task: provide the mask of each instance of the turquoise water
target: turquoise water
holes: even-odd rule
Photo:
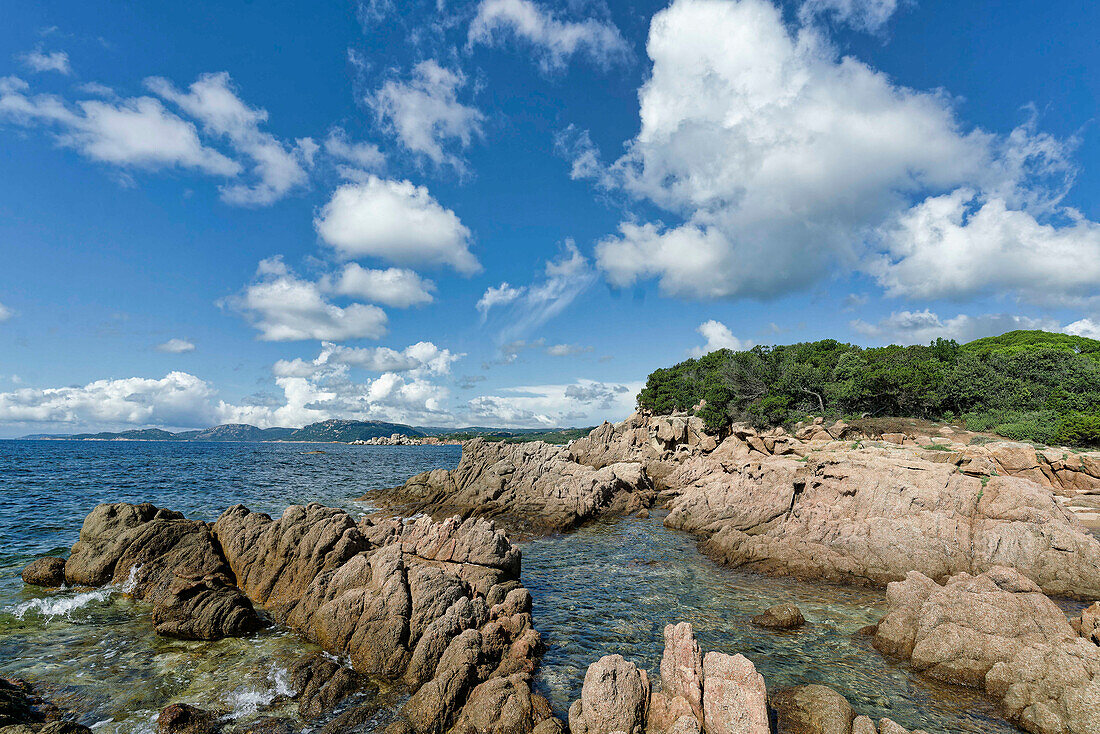
[[[148,608],[113,589],[45,594],[24,587],[17,576],[27,561],[44,553],[64,552],[76,538],[83,517],[97,502],[150,501],[210,521],[235,502],[277,515],[288,504],[318,501],[357,513],[371,511],[371,505],[355,500],[371,489],[397,485],[413,473],[458,464],[460,447],[354,447],[341,445],[57,442],[0,442],[0,674],[27,678],[102,734],[155,731],[155,714],[168,703],[182,701],[218,710],[227,718],[245,719],[257,715],[293,715],[285,671],[302,653],[315,649],[284,629],[272,628],[247,639],[208,643],[167,640],[152,634]],[[854,632],[883,614],[883,592],[759,577],[719,567],[700,554],[691,536],[665,530],[658,512],[649,520],[630,518],[594,523],[574,533],[524,542],[523,576],[534,597],[535,623],[549,645],[536,684],[561,716],[578,695],[586,667],[603,654],[620,653],[656,674],[663,645],[662,629],[668,621],[692,621],[703,649],[744,653],[754,661],[770,686],[823,682],[842,692],[860,713],[892,718],[910,728],[921,727],[932,733],[1013,731],[982,696],[920,680],[903,666],[887,662]],[[811,624],[802,632],[778,633],[759,630],[748,624],[749,616],[779,601],[798,604]],[[372,695],[385,714],[401,691],[382,688]]]

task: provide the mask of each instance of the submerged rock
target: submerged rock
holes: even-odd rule
[[[50,588],[62,587],[65,581],[64,571],[65,567],[65,559],[56,557],[41,557],[30,563],[22,572],[22,579],[26,584]]]
[[[1087,702],[1100,700],[1100,646],[1077,635],[1065,614],[1028,579],[1012,569],[996,567],[978,576],[959,574],[942,586],[918,572],[911,572],[905,581],[889,584],[887,596],[888,614],[879,622],[873,645],[885,654],[909,660],[916,670],[945,682],[981,688],[1002,702],[1009,720],[1035,734],[1089,734],[1100,730],[1100,708]]]
[[[770,629],[792,629],[800,627],[805,624],[805,620],[799,608],[790,604],[780,604],[769,608],[762,613],[752,617],[752,623],[757,626]]]
[[[4,734],[91,734],[91,729],[82,725],[62,719],[63,714],[56,706],[37,695],[31,685],[24,680],[0,678],[0,731]]]
[[[211,712],[183,703],[174,703],[164,708],[160,713],[157,719],[157,734],[218,734],[221,730],[217,716]]]

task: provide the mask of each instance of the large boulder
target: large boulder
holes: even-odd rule
[[[571,734],[613,734],[617,732],[635,734],[644,727],[650,692],[650,686],[647,673],[618,655],[608,655],[591,665],[586,673],[580,698],[569,709],[569,726]]]
[[[769,734],[770,730],[767,709],[767,694],[764,679],[756,670],[752,662],[740,654],[732,656],[716,652],[708,652],[703,659],[704,683],[703,687],[704,729],[708,734]]]
[[[777,715],[776,720],[778,731],[788,734],[850,734],[855,714],[849,702],[840,694],[827,686],[813,684],[780,689],[771,694],[770,702]]]
[[[1079,636],[1064,613],[1028,578],[1009,568],[995,567],[978,576],[961,573],[941,585],[914,571],[902,582],[890,583],[887,594],[888,613],[878,624],[873,645],[885,654],[910,660],[914,668],[926,675],[951,683],[981,688],[1002,702],[1009,720],[1036,734],[1083,734],[1100,731],[1100,708],[1087,703],[1100,697],[1100,646]]]
[[[189,639],[219,639],[224,637],[247,635],[263,625],[248,598],[235,587],[233,575],[208,525],[200,521],[188,520],[180,513],[158,508],[150,504],[99,504],[87,517],[64,567],[65,580],[70,584],[96,586],[112,583],[153,605],[155,630],[161,634]]]
[[[56,557],[41,557],[30,563],[22,572],[22,579],[26,584],[51,588],[61,587],[65,581],[65,559]]]

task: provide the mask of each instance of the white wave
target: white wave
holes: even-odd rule
[[[288,673],[286,669],[278,666],[272,666],[267,678],[268,685],[261,689],[246,687],[240,688],[228,694],[227,703],[230,710],[224,719],[234,719],[250,717],[274,703],[277,699],[293,697],[296,693],[291,687],[288,680]]]
[[[107,601],[114,593],[131,594],[136,586],[140,567],[136,565],[131,568],[126,582],[120,585],[109,585],[93,590],[73,593],[71,589],[63,588],[55,595],[26,601],[5,610],[22,621],[28,613],[33,613],[37,616],[49,621],[59,617],[70,619],[73,612],[90,604]]]

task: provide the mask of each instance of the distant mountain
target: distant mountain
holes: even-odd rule
[[[208,441],[268,441],[287,440],[297,429],[279,427],[262,429],[246,424],[225,424],[199,431],[187,432],[185,440]],[[186,434],[176,434],[181,437]]]
[[[298,429],[279,427],[262,429],[246,424],[228,424],[202,430],[196,430],[173,433],[162,429],[151,428],[114,432],[75,434],[33,434],[21,437],[25,440],[130,440],[244,442],[267,441],[346,442],[383,436],[387,437],[395,433],[413,437],[424,437],[425,432],[407,425],[377,421],[327,420]]]

